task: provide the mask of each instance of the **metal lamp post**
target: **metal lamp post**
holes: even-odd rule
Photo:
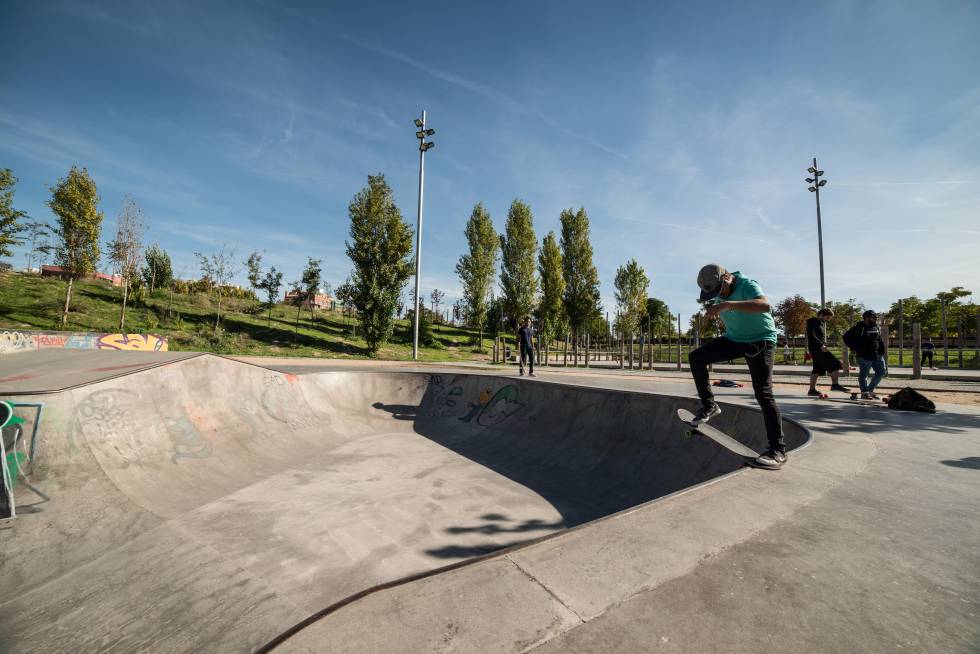
[[[808,168],[808,172],[812,174],[813,178],[806,178],[805,181],[811,185],[808,190],[815,193],[816,201],[817,222],[818,232],[818,243],[820,275],[821,308],[826,307],[823,257],[821,216],[819,196],[819,189],[827,184],[827,179],[820,179],[824,172],[817,168],[817,161],[814,157],[812,167]]]
[[[424,156],[426,151],[435,146],[434,142],[426,142],[426,137],[434,134],[436,130],[426,127],[426,111],[423,110],[421,119],[415,119],[414,123],[417,128],[416,135],[420,142],[419,150],[420,154],[419,181],[417,220],[416,267],[414,303],[413,354],[413,360],[418,360],[419,314],[420,310],[419,294],[420,290],[422,231],[424,172]]]

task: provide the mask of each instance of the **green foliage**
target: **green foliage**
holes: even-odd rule
[[[257,251],[253,251],[245,262],[248,280],[250,287],[253,291],[261,290],[263,280],[261,267],[262,259],[262,255]]]
[[[169,254],[157,245],[153,244],[145,250],[145,256],[146,266],[143,268],[142,273],[146,285],[151,292],[159,288],[165,287],[171,284],[173,280],[172,264]]]
[[[195,251],[194,256],[198,259],[203,277],[211,282],[210,293],[214,296],[216,303],[215,321],[213,330],[217,335],[220,324],[222,299],[229,294],[242,295],[242,290],[231,287],[229,283],[236,273],[234,252],[222,247],[215,251],[209,256]],[[255,294],[247,291],[253,299]]]
[[[302,274],[301,281],[304,298],[309,302],[309,306],[311,313],[311,317],[314,317],[314,307],[316,295],[322,282],[322,275],[321,260],[314,259],[308,257],[307,265]]]
[[[461,281],[463,288],[466,317],[470,325],[482,330],[486,323],[485,319],[488,306],[489,295],[496,267],[500,243],[489,214],[480,202],[475,206],[467,223],[465,231],[469,252],[461,256],[456,266],[456,271]]]
[[[598,274],[593,262],[593,252],[590,240],[589,220],[583,207],[577,213],[571,209],[563,210],[560,217],[562,227],[560,243],[562,252],[563,274],[566,286],[563,298],[565,312],[573,332],[577,335],[581,329],[588,326],[601,312]]]
[[[819,306],[806,300],[800,294],[784,299],[774,307],[772,313],[776,326],[781,327],[786,337],[794,337],[804,335],[806,328],[806,322],[809,318],[814,317]]]
[[[17,180],[10,169],[0,169],[0,256],[12,256],[11,246],[20,244],[24,241],[16,237],[26,227],[19,220],[27,215],[25,212],[14,209],[13,204],[14,189]]]
[[[52,197],[47,203],[57,217],[58,221],[55,231],[60,240],[56,252],[56,261],[71,279],[76,279],[94,271],[100,256],[99,239],[104,214],[97,208],[100,201],[95,183],[84,168],[80,170],[73,165],[67,177],[62,179],[51,189]]]
[[[272,309],[277,302],[282,283],[283,273],[279,271],[273,265],[257,285],[260,290],[266,291],[267,295],[268,314],[267,323],[271,327],[271,317]]]
[[[719,321],[707,319],[703,311],[700,311],[690,317],[688,336],[697,335],[699,339],[712,338],[719,335],[722,331],[722,326]]]
[[[663,301],[657,298],[651,297],[647,299],[646,308],[646,315],[648,322],[649,329],[653,335],[660,335],[672,333],[673,321],[673,317],[667,304]]]
[[[435,345],[436,341],[433,330],[434,318],[433,314],[428,308],[421,307],[419,317],[419,347],[431,347]],[[414,311],[410,309],[405,315],[408,321],[407,332],[407,342],[413,342],[414,322]]]
[[[29,248],[27,256],[27,268],[32,270],[36,261],[39,265],[44,261],[41,255],[47,256],[54,251],[54,244],[48,239],[55,234],[53,228],[48,224],[41,221],[31,220],[23,224],[25,236],[24,241],[29,244]]]
[[[562,255],[554,232],[549,232],[543,241],[538,260],[538,268],[541,281],[542,293],[538,311],[541,335],[545,338],[552,339],[557,337],[565,332],[567,322],[562,297],[565,290],[565,284],[562,269]]]
[[[537,241],[533,226],[533,216],[528,205],[519,200],[514,200],[509,210],[504,234],[501,238],[502,248],[502,260],[500,280],[506,314],[514,325],[524,316],[532,313],[536,304],[539,282],[537,276],[536,263]]]
[[[368,176],[368,186],[357,193],[349,206],[351,240],[346,243],[347,253],[353,264],[353,303],[360,315],[364,336],[371,354],[376,356],[380,347],[391,338],[394,327],[395,311],[399,295],[412,270],[412,262],[409,258],[412,248],[412,231],[410,226],[402,220],[401,214],[394,202],[392,192],[382,175]]]
[[[621,333],[629,335],[638,332],[645,314],[649,280],[644,269],[632,258],[626,265],[618,268],[615,278],[616,298],[620,310],[618,318],[617,328]]]

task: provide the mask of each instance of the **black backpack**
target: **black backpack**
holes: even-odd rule
[[[935,403],[911,387],[905,387],[892,395],[888,401],[888,407],[893,409],[917,411],[921,412],[936,413]]]

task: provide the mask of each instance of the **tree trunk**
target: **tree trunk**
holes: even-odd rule
[[[294,329],[294,335],[293,342],[295,343],[296,338],[298,334],[299,321],[301,310],[301,301],[297,305],[297,311]]]
[[[170,297],[167,311],[168,313],[168,317],[172,317],[172,305],[173,301],[174,291],[173,285],[171,285],[170,292]]]
[[[218,300],[216,310],[216,320],[214,328],[214,335],[216,336],[220,321],[220,315],[221,297],[219,293]]]
[[[72,291],[73,285],[74,277],[70,276],[68,282],[68,286],[66,295],[65,304],[63,310],[61,323],[63,327],[66,326]]]
[[[268,314],[268,319],[267,328],[271,329],[271,313],[273,306],[273,305],[270,301],[270,304]]]
[[[120,332],[125,333],[125,317],[128,293],[128,280],[124,278],[123,283],[123,294],[121,310],[120,323]]]

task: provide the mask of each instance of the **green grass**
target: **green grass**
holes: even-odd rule
[[[340,312],[317,311],[314,321],[305,308],[297,321],[297,307],[279,304],[272,309],[270,322],[267,309],[256,301],[228,298],[223,299],[220,329],[214,334],[215,302],[204,294],[174,295],[171,308],[169,291],[158,291],[141,302],[128,304],[126,316],[126,331],[130,333],[149,333],[168,336],[170,350],[206,351],[224,354],[338,358],[370,358],[364,339],[352,333],[352,320]],[[60,320],[67,283],[57,279],[10,272],[0,274],[0,329],[10,329],[118,332],[122,289],[112,287],[103,282],[78,282],[74,285],[73,298],[67,324],[63,329]],[[444,325],[433,325],[434,346],[420,347],[419,358],[425,361],[454,361],[487,360],[492,348],[492,338],[485,338],[483,351],[471,343],[475,332],[469,329]],[[410,360],[412,353],[412,326],[407,320],[398,320],[392,341],[381,348],[376,358],[386,360]]]

